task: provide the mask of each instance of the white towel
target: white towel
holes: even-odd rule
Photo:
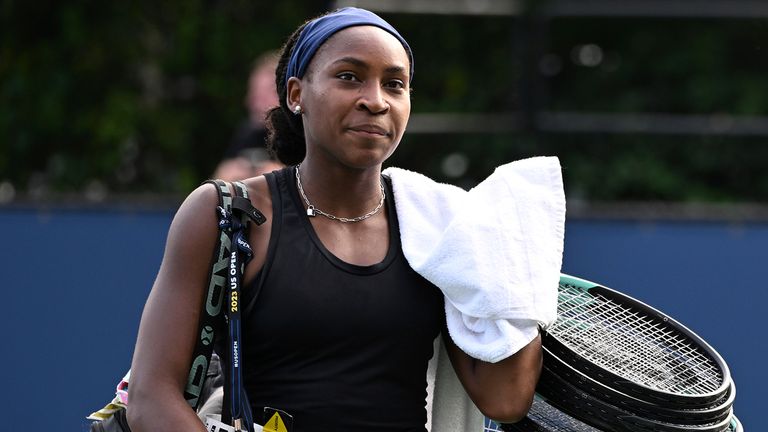
[[[565,213],[565,201],[560,165],[557,157],[537,157],[517,161],[498,167],[492,175],[469,191],[454,186],[438,183],[420,174],[397,168],[388,168],[384,172],[392,181],[404,255],[413,269],[442,290],[445,296],[446,321],[451,338],[467,354],[482,361],[496,362],[510,356],[529,343],[537,334],[538,326],[546,327],[556,320],[557,290],[562,260]]]

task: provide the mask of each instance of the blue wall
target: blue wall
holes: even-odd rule
[[[156,211],[0,209],[0,277],[6,312],[0,315],[0,324],[6,329],[5,354],[0,378],[6,389],[0,393],[0,405],[6,414],[5,430],[24,430],[32,423],[37,430],[87,431],[86,415],[112,398],[116,382],[128,368],[141,310],[160,262],[172,211]],[[728,362],[737,385],[736,414],[747,428],[765,424],[758,414],[768,379],[761,361],[768,352],[767,337],[755,336],[761,329],[763,308],[768,302],[762,279],[768,241],[768,224],[746,224],[572,220],[567,223],[565,256],[563,271],[626,292],[678,319],[713,345]]]

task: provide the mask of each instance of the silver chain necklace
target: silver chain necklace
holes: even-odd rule
[[[386,197],[383,183],[380,182],[381,194],[381,198],[376,208],[361,216],[352,218],[340,217],[330,214],[319,209],[310,203],[304,191],[301,181],[300,173],[299,169],[300,165],[298,165],[295,170],[298,189],[307,207],[306,213],[308,217],[313,217],[319,214],[329,219],[345,223],[353,223],[362,221],[376,215],[381,209]]]

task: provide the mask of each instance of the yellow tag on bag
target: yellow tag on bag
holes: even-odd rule
[[[265,420],[263,430],[265,432],[292,432],[292,427],[293,419],[291,415],[281,410],[266,407],[264,408]]]

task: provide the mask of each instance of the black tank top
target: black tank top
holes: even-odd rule
[[[245,293],[258,293],[258,298],[250,301],[244,321],[244,382],[253,408],[254,420],[261,421],[264,406],[282,409],[294,416],[294,431],[299,432],[322,431],[424,431],[427,362],[432,355],[432,343],[444,325],[443,295],[438,289],[411,269],[402,253],[391,185],[385,181],[390,229],[389,250],[382,262],[369,266],[352,265],[337,258],[323,246],[307,217],[296,188],[294,168],[287,168],[267,175],[273,204],[273,216],[271,236],[265,266]]]

